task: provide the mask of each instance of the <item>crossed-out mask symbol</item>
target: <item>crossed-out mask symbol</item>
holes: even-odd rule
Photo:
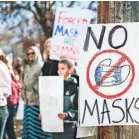
[[[126,65],[117,66],[113,66],[112,63],[112,59],[108,58],[109,59],[105,59],[100,62],[97,66],[95,72],[95,76],[94,74],[96,85],[98,85],[100,87],[107,87],[116,86],[121,84],[127,80],[129,76],[130,72],[130,65],[126,64]],[[111,72],[109,77],[107,77],[102,83],[101,81],[102,77],[107,73],[110,72]],[[112,68],[116,69],[114,71],[110,71],[111,67]]]
[[[135,70],[134,65],[130,58],[125,54],[124,53],[117,50],[113,50],[109,49],[108,50],[104,50],[97,53],[90,59],[87,67],[86,74],[86,78],[88,86],[92,91],[92,93],[94,93],[103,98],[109,99],[113,99],[121,96],[127,93],[130,88],[131,87],[132,87],[135,76]]]

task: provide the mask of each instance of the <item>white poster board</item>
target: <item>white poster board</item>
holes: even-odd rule
[[[24,102],[21,97],[19,103],[17,110],[16,116],[16,120],[23,120],[24,116]]]
[[[74,60],[74,61],[78,61],[79,57],[79,49],[80,47],[78,43],[78,36],[81,34],[80,29],[82,27],[90,23],[91,18],[94,18],[93,13],[92,11],[87,9],[69,8],[57,8],[56,11],[54,26],[53,33],[53,42],[50,53],[50,58],[58,60],[64,57],[64,58],[68,58]],[[96,13],[95,14],[96,16]]]
[[[76,138],[81,138],[86,137],[95,136],[96,134],[96,127],[78,127],[77,129],[77,133]]]
[[[39,79],[39,87],[40,105],[40,111],[42,118],[42,128],[44,131],[51,132],[63,132],[63,121],[58,118],[58,114],[61,113],[63,113],[63,94],[64,89],[63,85],[63,81],[62,77],[56,76],[41,76]]]
[[[139,31],[138,29],[139,23],[126,23],[120,24],[94,24],[82,29],[82,39],[80,40],[82,48],[80,55],[79,65],[80,85],[80,126],[84,127],[89,126],[102,126],[125,125],[139,125],[139,92],[138,94],[139,86],[139,68],[138,63],[139,55],[138,51],[139,43]]]

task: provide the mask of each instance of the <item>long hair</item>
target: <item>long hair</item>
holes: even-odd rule
[[[7,56],[1,55],[0,56],[0,60],[8,66],[8,61],[6,57]]]
[[[0,55],[0,61],[2,61],[7,67],[11,74],[12,73],[14,75],[13,69],[11,65],[10,65],[7,57],[3,54],[4,55]]]

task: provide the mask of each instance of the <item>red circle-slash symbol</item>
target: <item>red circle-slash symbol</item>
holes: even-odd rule
[[[121,96],[125,94],[129,89],[132,85],[134,80],[135,74],[134,64],[132,62],[129,57],[125,54],[119,51],[115,50],[105,50],[100,52],[99,52],[95,54],[91,60],[90,60],[87,68],[86,77],[87,82],[89,87],[93,92],[102,97],[108,99],[113,99]],[[109,77],[111,73],[116,69],[114,68],[119,66],[126,61],[130,64],[132,73],[132,76],[130,81],[127,87],[122,91],[116,94],[112,95],[108,95],[104,94],[98,90],[99,86],[97,84],[93,85],[92,84],[90,79],[90,75],[89,74],[91,66],[94,61],[97,57],[102,55],[103,54],[109,54],[112,53],[110,54],[114,53],[120,55],[121,55],[121,57],[115,65],[105,74],[103,76],[101,79],[101,83],[103,83],[105,79]]]

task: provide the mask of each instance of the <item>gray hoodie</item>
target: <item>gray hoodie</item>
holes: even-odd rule
[[[43,63],[41,59],[41,55],[39,49],[37,47],[34,46],[30,48],[33,49],[36,55],[35,60],[31,63],[27,62],[25,65],[23,77],[23,86],[24,84],[23,89],[22,97],[23,99],[25,104],[30,105],[39,105],[39,100],[38,85],[38,80],[41,73],[41,68],[42,70]]]

